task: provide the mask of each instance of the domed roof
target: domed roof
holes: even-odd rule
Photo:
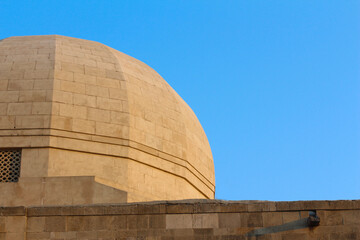
[[[19,143],[7,143],[8,147],[37,148],[49,148],[48,156],[41,166],[42,171],[38,170],[31,164],[22,167],[22,176],[76,176],[95,175],[99,182],[129,192],[129,201],[146,200],[195,198],[213,198],[215,189],[214,168],[211,150],[206,136],[196,116],[191,109],[160,75],[146,64],[127,55],[97,42],[61,36],[42,36],[12,37],[0,41],[0,109],[5,108],[6,115],[0,117],[0,129],[15,131],[18,136],[32,136],[32,140]]]

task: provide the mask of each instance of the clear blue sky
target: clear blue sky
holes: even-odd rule
[[[102,1],[0,0],[0,39],[12,36],[57,34],[98,41],[143,61],[158,71],[173,88],[180,94],[196,113],[206,132],[212,148],[216,172],[216,197],[220,199],[240,200],[245,199],[273,200],[328,199],[360,199],[360,1],[356,0],[281,0],[264,1],[256,0],[219,1],[202,0]]]

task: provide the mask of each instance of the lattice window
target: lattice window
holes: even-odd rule
[[[20,175],[21,151],[21,149],[12,149],[4,150],[0,149],[0,182],[17,182]]]

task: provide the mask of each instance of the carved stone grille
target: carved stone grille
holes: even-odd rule
[[[0,182],[17,182],[20,175],[21,151],[20,149],[1,150],[0,148]]]

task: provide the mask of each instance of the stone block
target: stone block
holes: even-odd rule
[[[110,122],[110,111],[106,110],[102,110],[94,108],[88,108],[87,111],[87,119],[99,122]]]
[[[248,205],[246,203],[232,202],[231,203],[225,204],[224,203],[221,207],[221,212],[248,212]]]
[[[82,106],[95,108],[96,106],[96,97],[94,96],[90,96],[82,94],[75,94],[75,92],[73,96],[74,104],[77,105]]]
[[[26,232],[44,232],[45,230],[45,217],[28,217],[27,220]]]
[[[9,103],[8,105],[7,114],[10,115],[30,115],[31,113],[32,104],[30,103]]]
[[[85,73],[85,69],[84,65],[73,63],[61,62],[61,67],[62,71],[69,72],[71,72],[83,74]]]
[[[310,210],[325,209],[329,209],[330,205],[330,201],[303,201],[304,210]]]
[[[295,221],[299,220],[300,218],[300,213],[296,211],[292,212],[282,212],[282,216],[283,224],[289,223]]]
[[[165,205],[159,204],[140,204],[137,206],[138,210],[138,214],[154,214],[165,213]]]
[[[285,233],[287,234],[282,234],[282,240],[308,240],[308,235],[304,233]]]
[[[0,215],[0,233],[2,233],[6,232],[5,223],[6,217],[1,217]]]
[[[262,214],[263,222],[263,226],[266,227],[282,225],[283,224],[283,220],[282,218],[283,216],[281,212],[265,212],[263,213]]]
[[[354,201],[348,200],[340,200],[338,201],[329,201],[329,209],[353,209],[354,205]]]
[[[86,94],[91,96],[108,97],[109,97],[109,89],[105,87],[89,85],[86,85]]]
[[[137,230],[143,229],[147,229],[149,226],[149,216],[147,215],[127,215],[126,217],[127,229],[139,229]]]
[[[25,228],[26,218],[25,216],[7,216],[5,219],[5,228],[7,233],[23,233],[25,232]]]
[[[82,106],[71,105],[67,104],[60,104],[60,110],[59,108],[60,114],[60,116],[69,117],[80,119],[86,119],[87,115],[87,108]]]
[[[51,122],[51,126],[56,129],[68,130],[72,130],[72,126],[73,122],[71,117],[53,116],[52,117]]]
[[[33,89],[34,85],[34,80],[10,80],[8,84],[8,88],[7,89],[12,91],[19,90],[28,90]]]
[[[107,88],[112,88],[119,89],[121,85],[120,86],[120,81],[115,79],[99,77],[98,76],[96,81],[97,85]]]
[[[83,240],[88,239],[86,240],[91,239],[96,239],[97,235],[97,232],[95,231],[77,231],[75,232],[76,234],[76,238],[74,239],[85,239]]]
[[[349,240],[356,240],[360,238],[359,234],[355,233],[332,233],[329,235],[329,239],[332,240],[344,239]]]
[[[124,80],[124,76],[123,76],[122,72],[121,72],[110,70],[107,69],[106,72],[106,77],[108,78],[120,80]]]
[[[17,62],[14,62],[11,69],[14,70],[34,70],[35,68],[35,62],[27,62],[23,61],[25,62],[15,61]]]
[[[49,149],[43,148],[38,149],[34,148],[33,149],[29,148],[31,149],[23,149],[22,154],[22,162],[21,173],[21,177],[41,177],[46,176],[48,165],[47,160],[49,155],[48,150]]]
[[[191,215],[193,216],[192,223],[193,221],[193,228],[219,228],[218,215],[217,213],[211,213],[209,214],[195,214]]]
[[[105,69],[103,69],[95,67],[87,66],[85,64],[85,75],[87,75],[99,77],[106,77],[106,74]]]
[[[138,212],[137,205],[133,204],[124,204],[120,205],[116,205],[108,206],[104,209],[104,214],[116,214],[123,215],[134,214],[138,214]]]
[[[80,119],[73,119],[72,128],[73,131],[86,133],[93,134],[95,133],[95,121],[91,121]]]
[[[26,234],[26,239],[29,240],[41,240],[50,239],[50,233],[48,232],[30,232]]]
[[[32,103],[32,114],[40,115],[41,114],[51,114],[52,110],[52,103],[50,102],[34,102],[36,103]]]
[[[79,73],[74,73],[74,81],[76,82],[88,84],[96,85],[96,78],[97,77],[88,75]]]
[[[16,128],[49,128],[50,126],[50,116],[48,115],[33,115],[31,116],[16,116]]]
[[[74,74],[73,72],[61,71],[55,71],[54,76],[55,79],[69,81],[74,81]]]
[[[10,80],[0,80],[0,91],[8,90],[7,89],[8,85],[8,81]]]
[[[4,103],[8,102],[11,103],[17,102],[19,97],[19,91],[0,91],[0,102]]]
[[[129,134],[129,130],[128,127],[120,125],[114,124],[104,123],[100,122],[96,122],[96,128],[95,133],[99,135],[111,136],[112,137],[128,138]]]
[[[51,232],[50,235],[51,239],[76,239],[76,232]],[[94,232],[95,234],[97,233],[95,232]]]
[[[53,69],[53,68],[55,64],[55,62],[50,60],[50,61],[48,60],[44,61],[46,60],[40,61],[42,60],[38,61],[40,60],[36,61],[36,64],[35,69],[40,70],[38,69],[42,70]]]
[[[209,212],[207,213],[221,212],[222,210],[222,205],[219,203],[199,203],[194,205],[195,209],[194,210],[195,213],[202,213]]]
[[[122,102],[121,100],[105,98],[97,97],[97,101],[96,101],[98,110],[99,109],[102,109],[115,111],[122,112],[123,110],[122,106]]]
[[[73,216],[67,218],[67,227],[68,231],[89,231],[102,230],[106,230],[111,222],[111,217],[107,216]]]
[[[52,94],[52,99],[46,99],[49,101],[53,100],[51,101],[57,102],[71,104],[73,103],[73,93],[69,92],[59,91],[54,90]]]
[[[19,94],[19,102],[45,102],[46,100],[47,91],[45,90],[32,90],[28,91],[20,91]]]
[[[300,213],[300,218],[308,218],[310,213],[309,211],[302,211],[298,212]]]
[[[61,89],[62,90],[66,92],[70,92],[74,93],[85,94],[85,84],[81,83],[66,81],[61,81],[60,87]]]
[[[360,225],[360,210],[346,210],[341,212],[343,216],[343,222],[345,225],[349,225],[354,224]]]
[[[25,214],[25,208],[22,206],[18,206],[20,207],[0,207],[0,216],[24,216]]]
[[[115,231],[114,230],[113,235],[115,239],[128,240],[138,240],[136,239],[137,237],[137,233],[138,231],[134,229],[132,230],[127,230]]]
[[[115,70],[115,64],[113,63],[101,62],[97,62],[97,67],[102,69]]]
[[[41,217],[48,216],[61,215],[64,210],[65,207],[64,207],[61,209],[60,207],[56,207],[46,208],[46,209],[43,207],[28,207],[27,210],[27,217]]]
[[[240,214],[238,213],[218,213],[218,218],[219,228],[236,228],[240,227]]]
[[[115,215],[117,216],[112,216],[110,217],[111,221],[108,227],[109,227],[110,230],[116,230],[123,229],[127,229],[127,216],[125,215]]]
[[[160,214],[156,215],[149,215],[149,228],[152,229],[165,229],[166,227],[166,215],[164,214]]]
[[[12,67],[14,63],[12,62],[4,62],[0,61],[1,62],[0,67],[0,71],[11,71]],[[4,56],[6,59],[6,55],[2,55],[5,53],[1,54],[0,56]],[[1,57],[0,59],[2,59]]]
[[[249,212],[259,212],[270,211],[270,208],[269,203],[257,202],[259,203],[250,203],[252,202],[248,203],[248,207],[247,207]]]
[[[40,90],[52,90],[54,86],[55,82],[52,81],[47,79],[42,80],[36,79],[36,81],[34,81],[34,85],[33,89]]]
[[[49,217],[45,217],[45,231],[48,232],[63,232],[67,229],[65,229],[66,223],[66,217],[64,216],[53,216]]]
[[[25,237],[24,233],[5,233],[5,238],[3,239],[8,240],[24,240],[25,238]],[[2,239],[1,236],[0,234],[0,239]]]
[[[317,214],[320,218],[320,224],[323,226],[328,226],[343,225],[344,221],[343,216],[343,211],[317,211]]]
[[[15,117],[13,116],[0,116],[0,129],[14,129],[15,127]]]
[[[192,219],[192,214],[167,214],[166,217],[166,229],[177,229],[192,228],[193,224]]]
[[[126,90],[118,88],[109,88],[109,94],[110,98],[114,99],[127,100],[128,100],[127,94]]]
[[[0,76],[0,80],[6,80],[6,79],[10,80],[14,79],[17,80],[22,79],[24,78],[24,74],[23,70],[16,70],[18,71],[2,72],[2,74]],[[26,72],[25,75],[26,77]]]
[[[263,225],[262,213],[260,212],[258,213],[240,213],[240,221],[241,227],[262,227]]]
[[[193,229],[194,235],[194,239],[210,239],[212,238],[214,234],[213,233],[213,229],[211,228],[206,228],[202,229]]]

